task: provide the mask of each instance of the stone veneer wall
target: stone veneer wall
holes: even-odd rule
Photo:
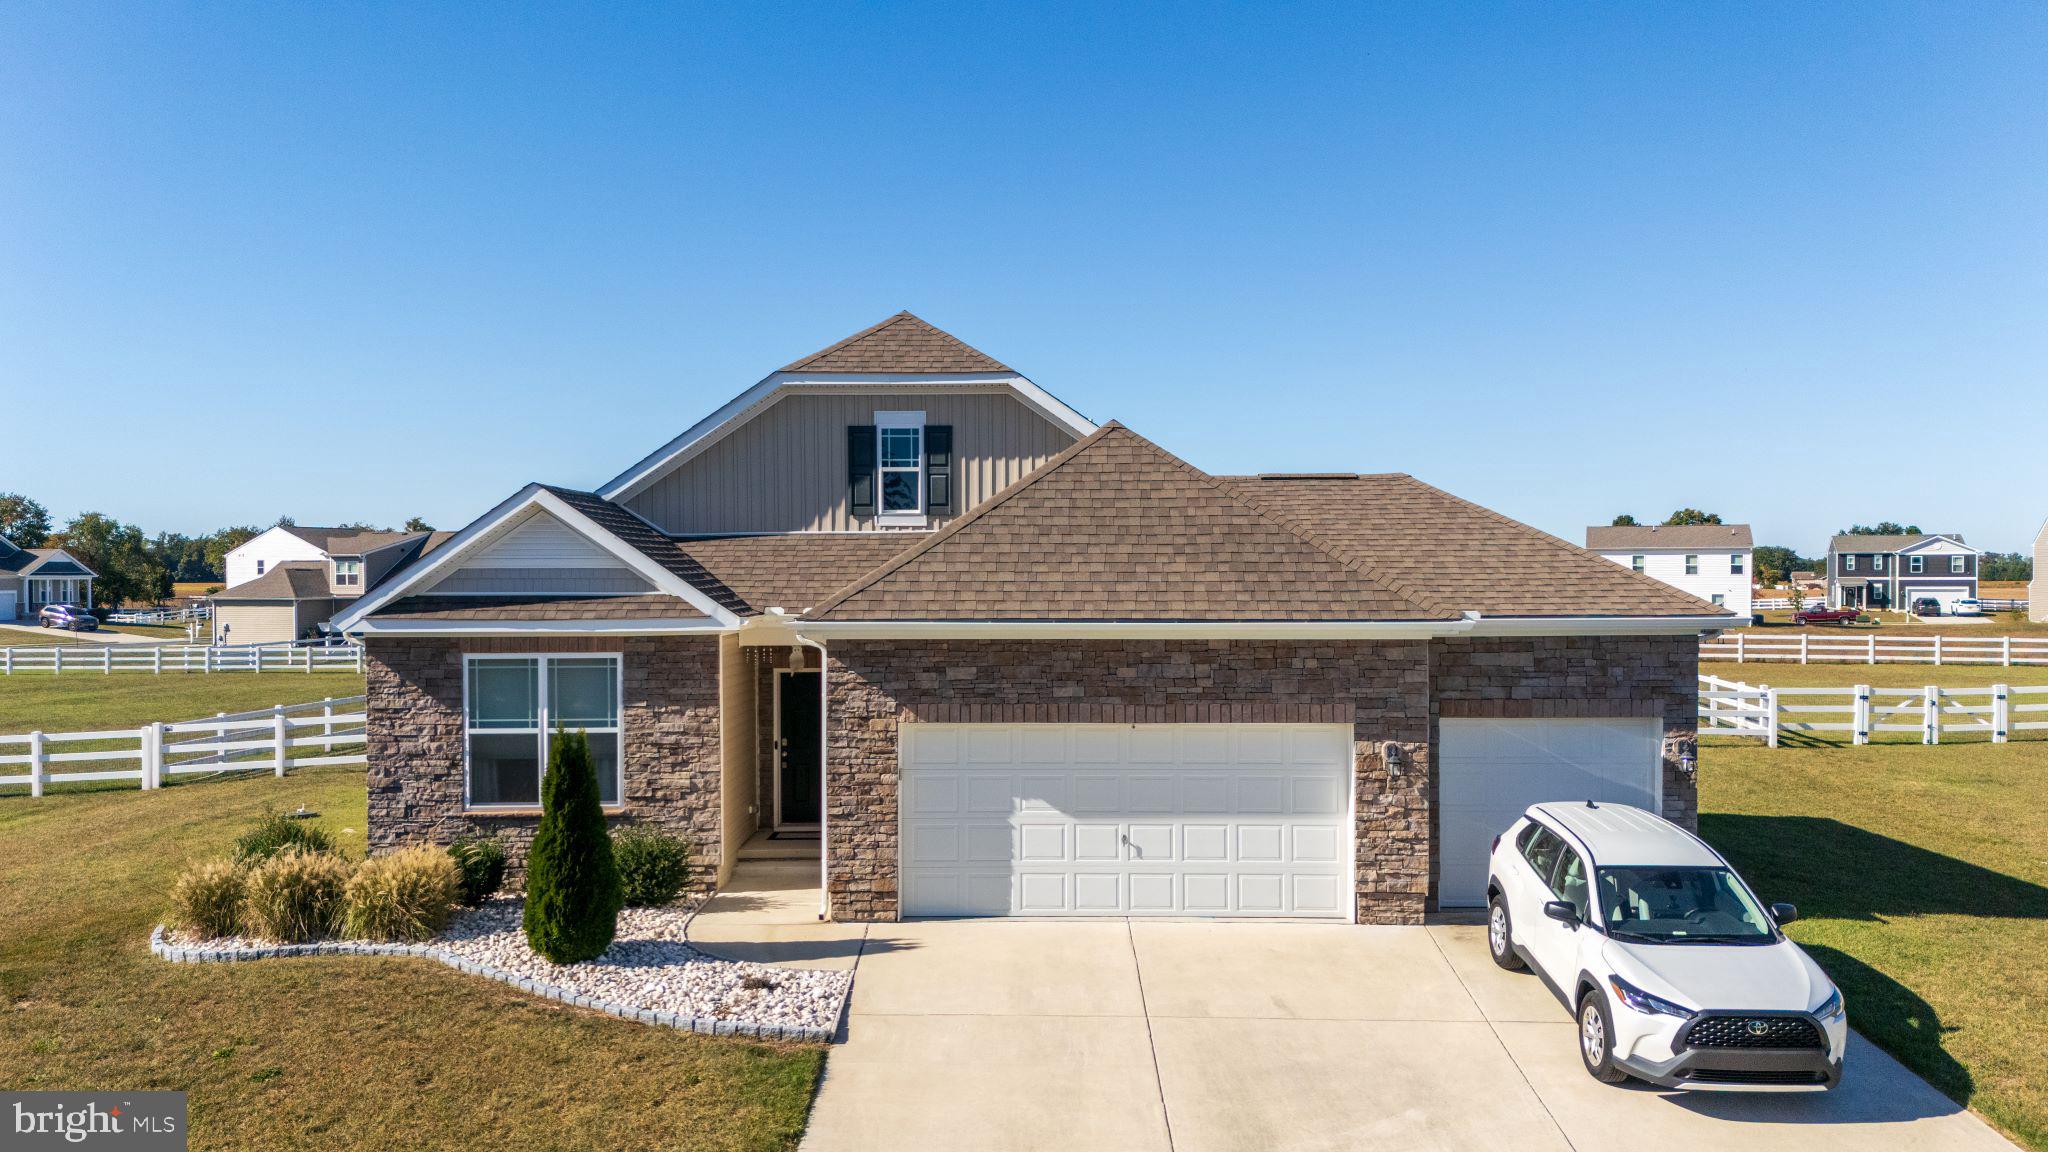
[[[655,637],[614,639],[372,638],[367,643],[369,844],[372,853],[420,842],[445,844],[468,834],[494,835],[506,844],[516,876],[523,876],[525,854],[538,823],[538,812],[507,814],[464,811],[463,658],[464,653],[577,652],[623,653],[622,721],[624,725],[623,810],[611,817],[613,823],[648,821],[690,838],[693,851],[692,887],[702,889],[713,884],[720,861],[720,802],[719,655],[717,638]]]
[[[1357,908],[1362,923],[1415,923],[1424,915],[1431,866],[1428,650],[1425,642],[1109,641],[838,641],[829,646],[827,800],[832,915],[839,920],[895,920],[898,915],[898,725],[904,721],[944,723],[1351,723],[1354,729],[1357,797]],[[1404,765],[1398,777],[1386,772],[1379,745],[1386,740],[1402,745]]]

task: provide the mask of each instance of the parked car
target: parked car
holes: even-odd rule
[[[1535,805],[1494,841],[1488,886],[1488,945],[1495,963],[1504,969],[1536,968],[1577,1017],[1580,1054],[1588,1073],[1608,1084],[1634,1077],[1665,1087],[1698,1090],[1825,1090],[1840,1082],[1847,1037],[1844,997],[1823,971],[1779,929],[1798,914],[1791,904],[1764,906],[1723,858],[1691,833],[1642,809],[1586,801]]]
[[[47,628],[59,628],[76,631],[96,631],[99,623],[96,617],[83,607],[69,604],[51,604],[43,607],[37,615],[41,626]]]
[[[1922,597],[1914,600],[1911,605],[1911,612],[1916,615],[1923,616],[1939,616],[1942,612],[1942,605],[1940,600],[1930,597]]]
[[[1861,614],[1860,609],[1846,607],[1842,608],[1830,608],[1823,605],[1803,608],[1794,612],[1792,622],[1797,625],[1817,623],[1846,623],[1855,621]]]
[[[1961,598],[1952,602],[1949,607],[1949,613],[1954,616],[1984,616],[1984,609],[1981,600],[1974,598]]]

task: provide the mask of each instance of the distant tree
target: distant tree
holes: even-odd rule
[[[1626,513],[1615,516],[1611,522],[1611,526],[1638,526],[1638,521],[1631,515]]]
[[[273,527],[292,527],[296,526],[296,520],[287,514],[279,517],[273,525]]]
[[[1665,526],[1717,525],[1724,523],[1718,514],[1706,513],[1694,508],[1687,507],[1674,512],[1664,523]]]
[[[407,519],[401,529],[406,532],[430,532],[434,530],[424,519],[418,516],[414,516]]]
[[[19,548],[43,547],[52,527],[47,509],[37,501],[18,493],[0,493],[0,535]]]
[[[339,529],[363,532],[378,532],[389,531],[388,529],[382,528],[368,522],[356,521],[347,522],[334,526]]]
[[[1858,524],[1837,533],[1839,535],[1917,535],[1923,531],[1916,525],[1904,525],[1887,520],[1872,526]]]
[[[67,523],[63,531],[51,537],[51,544],[60,547],[98,574],[93,583],[94,603],[117,607],[128,602],[157,602],[170,596],[170,575],[153,551],[140,529],[95,512],[86,512]]]
[[[1980,564],[1980,579],[1987,581],[2006,582],[2027,582],[2033,579],[2034,565],[2031,557],[2021,553],[2009,553],[2003,554],[1991,552],[1983,554]]]
[[[1782,582],[1789,578],[1791,572],[1800,570],[1819,571],[1823,566],[1821,561],[1800,556],[1792,549],[1779,546],[1766,545],[1756,547],[1753,552],[1754,565],[1759,578],[1767,583]]]

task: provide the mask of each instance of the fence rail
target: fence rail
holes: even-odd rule
[[[360,644],[291,644],[227,646],[121,644],[98,644],[87,647],[0,647],[0,674],[11,675],[20,672],[95,672],[136,671],[164,673],[363,671],[363,651]]]
[[[154,790],[174,776],[269,771],[282,778],[289,767],[366,763],[364,697],[356,696],[178,722],[157,722],[132,729],[0,735],[0,773],[20,765],[23,770],[0,776],[0,786],[28,785],[30,797],[42,797],[50,784],[137,780],[144,791]],[[83,770],[52,771],[52,765],[95,764]],[[359,746],[356,751],[336,752],[336,747]]]
[[[1986,612],[2002,612],[2007,611],[2024,612],[2029,609],[2030,601],[2026,599],[1982,598],[1979,602]]]
[[[2048,665],[2048,636],[2013,636],[1883,635],[1877,630],[1861,634],[1802,632],[1795,636],[1756,635],[1737,631],[1700,644],[1700,659],[1738,662],[1853,663],[1987,664],[2007,666]]]
[[[118,624],[165,625],[210,620],[214,614],[212,604],[203,604],[181,609],[161,609],[110,611],[104,618],[105,623]]]
[[[1869,744],[1873,733],[1917,733],[1922,744],[1941,744],[1945,735],[1982,735],[1995,744],[2008,743],[2013,732],[2048,729],[2048,685],[2022,686],[1875,688],[1866,684],[1847,687],[1769,687],[1703,675],[1699,677],[1699,715],[1701,735],[1722,735],[1761,739],[1770,747],[1779,747],[1781,733],[1850,733],[1853,745]]]

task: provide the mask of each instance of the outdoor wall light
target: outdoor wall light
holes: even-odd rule
[[[1390,776],[1397,777],[1401,776],[1403,766],[1401,745],[1391,741],[1381,744],[1381,756]]]

